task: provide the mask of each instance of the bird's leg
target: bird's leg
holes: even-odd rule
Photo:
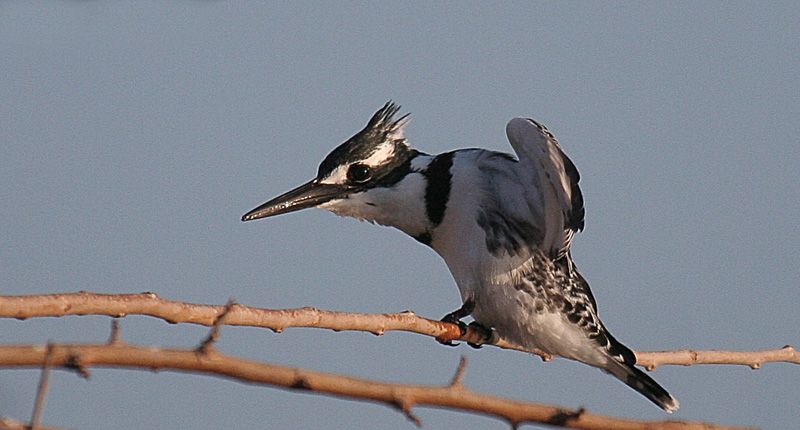
[[[460,308],[444,316],[440,321],[458,325],[460,332],[459,338],[466,334],[468,328],[466,324],[461,321],[461,319],[471,314],[475,307],[474,299],[468,298],[462,305]],[[457,346],[458,344],[453,342],[452,339],[447,339],[437,338],[437,341],[448,346]]]
[[[475,302],[473,298],[468,298],[462,305],[460,308],[444,316],[441,321],[450,323],[457,324],[461,323],[460,318],[461,319],[469,315],[474,311],[475,307]]]

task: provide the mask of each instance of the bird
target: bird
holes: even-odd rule
[[[364,128],[326,155],[312,180],[272,199],[241,216],[244,222],[316,207],[344,216],[396,228],[432,249],[443,258],[462,296],[462,306],[442,319],[467,330],[461,319],[471,315],[474,326],[488,337],[495,335],[516,345],[581,362],[613,375],[670,414],[679,408],[679,402],[647,374],[635,367],[635,353],[612,336],[598,316],[597,304],[589,286],[572,259],[571,246],[575,234],[584,229],[585,211],[578,170],[550,131],[542,124],[530,118],[512,118],[506,125],[506,135],[516,155],[479,148],[458,149],[434,155],[412,148],[404,133],[410,114],[398,116],[399,106],[390,100],[372,116]]]

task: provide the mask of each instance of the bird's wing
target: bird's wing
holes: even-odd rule
[[[551,258],[556,259],[567,256],[572,239],[576,232],[583,229],[585,212],[582,195],[578,184],[580,177],[576,167],[563,151],[554,137],[545,126],[531,119],[513,118],[506,127],[507,136],[519,159],[522,181],[525,186],[527,203],[536,209],[533,214],[540,214],[542,219],[534,221],[543,228],[543,237],[540,246]]]

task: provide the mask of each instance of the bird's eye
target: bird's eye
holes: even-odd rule
[[[347,173],[347,176],[350,181],[356,183],[362,183],[368,181],[372,176],[372,172],[369,166],[357,163],[350,166]]]

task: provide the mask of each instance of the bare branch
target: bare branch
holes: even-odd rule
[[[465,336],[458,338],[460,331],[456,325],[420,317],[410,311],[392,314],[365,314],[319,310],[314,308],[286,309],[277,310],[249,307],[237,304],[225,312],[225,307],[188,303],[163,299],[153,293],[129,294],[102,294],[87,292],[61,294],[17,296],[0,296],[0,317],[23,319],[35,317],[58,317],[68,315],[105,315],[115,317],[130,315],[145,315],[162,319],[171,323],[188,323],[212,327],[221,314],[225,313],[225,325],[261,327],[280,332],[289,327],[312,327],[343,331],[364,331],[379,335],[389,331],[405,331],[437,338],[455,339],[480,344],[483,340],[483,335],[469,328]],[[663,365],[732,364],[757,368],[767,362],[783,362],[800,364],[800,354],[793,348],[789,346],[779,349],[756,351],[708,351],[694,350],[678,351],[636,352],[638,364],[652,370]],[[491,344],[502,348],[522,351],[538,355],[546,360],[550,358],[547,354],[513,345],[496,336]]]
[[[706,430],[741,429],[699,422],[673,421],[639,421],[594,414],[583,410],[572,410],[554,406],[518,401],[491,395],[478,393],[453,385],[420,385],[396,384],[294,368],[242,359],[218,353],[200,358],[194,349],[169,349],[105,343],[101,344],[61,344],[52,346],[49,360],[53,367],[69,368],[77,356],[83,366],[169,370],[214,375],[246,382],[263,384],[288,389],[300,389],[315,393],[378,402],[399,409],[416,424],[420,421],[411,411],[414,406],[434,406],[481,414],[500,418],[516,426],[525,423],[538,423],[577,429],[666,430]],[[0,345],[0,367],[36,367],[48,360],[47,347],[39,345]]]
[[[745,365],[755,369],[761,368],[762,364],[770,362],[783,362],[800,364],[800,355],[797,350],[790,345],[777,349],[754,351],[694,350],[659,351],[653,352],[636,352],[637,364],[644,367],[648,370],[654,370],[661,365],[681,365],[688,366],[702,364],[714,364]]]

